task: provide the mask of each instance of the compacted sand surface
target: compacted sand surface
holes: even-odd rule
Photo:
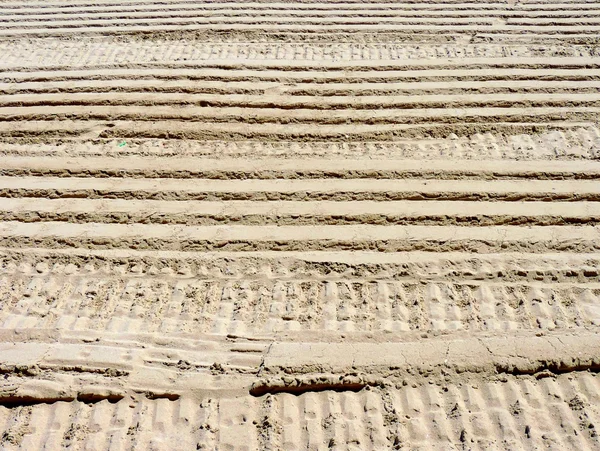
[[[596,450],[600,449],[600,43],[600,4],[593,0],[270,1],[114,0],[0,0],[0,450],[43,450]]]

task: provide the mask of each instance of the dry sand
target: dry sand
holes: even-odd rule
[[[0,0],[0,450],[539,450],[600,450],[600,37],[600,4],[595,0],[268,1],[118,0]]]

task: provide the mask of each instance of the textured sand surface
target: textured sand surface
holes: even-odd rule
[[[185,0],[0,0],[0,450],[468,450],[600,450],[600,3],[596,0],[207,1]]]

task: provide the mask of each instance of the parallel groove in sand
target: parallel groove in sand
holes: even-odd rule
[[[466,127],[487,131],[493,122],[508,127],[515,123],[553,122],[558,120],[587,121],[597,117],[600,101],[593,96],[597,75],[594,64],[585,58],[501,59],[469,58],[451,62],[416,60],[403,68],[380,62],[379,72],[355,66],[348,72],[339,71],[348,64],[331,64],[331,71],[324,72],[305,64],[267,64],[241,69],[229,63],[224,67],[211,63],[202,65],[195,71],[181,68],[176,71],[137,69],[108,75],[106,70],[94,73],[83,71],[46,71],[33,74],[6,72],[0,89],[9,94],[0,96],[0,119],[3,136],[69,134],[56,119],[111,121],[98,131],[99,136],[154,137],[167,133],[161,125],[145,125],[131,122],[172,121],[169,134],[179,137],[208,138],[264,136],[269,135],[299,139],[306,137],[340,138],[345,134],[365,137],[421,136]],[[99,80],[89,85],[63,81],[88,79],[92,75]],[[433,80],[454,80],[442,88],[433,84]],[[479,82],[471,85],[469,94],[462,91],[469,79]],[[13,82],[31,80],[17,89]],[[36,130],[39,121],[52,122]],[[281,86],[288,79],[293,87]],[[123,81],[117,84],[115,76],[121,76]],[[315,79],[326,83],[316,85]],[[198,79],[206,83],[199,87]],[[251,86],[249,79],[258,82]]]
[[[324,88],[328,87],[327,83],[350,83],[354,89],[361,87],[355,83],[381,83],[418,82],[415,87],[428,86],[425,82],[447,82],[466,81],[473,83],[484,81],[510,82],[512,80],[530,80],[542,83],[546,81],[570,81],[574,82],[590,80],[597,81],[600,74],[597,64],[577,60],[568,62],[558,61],[551,65],[545,60],[546,67],[533,68],[519,67],[519,63],[503,63],[487,68],[482,64],[474,63],[472,68],[448,65],[444,68],[426,67],[422,69],[406,67],[397,69],[391,63],[378,70],[368,70],[363,67],[345,67],[341,65],[332,66],[329,70],[321,70],[304,65],[284,66],[279,67],[275,64],[266,64],[262,67],[241,68],[235,65],[215,65],[194,63],[187,66],[197,66],[193,69],[186,68],[185,64],[173,65],[169,68],[164,68],[159,65],[155,68],[127,68],[109,69],[98,67],[91,70],[79,69],[51,69],[42,71],[34,69],[13,72],[11,68],[0,72],[6,85],[18,87],[12,83],[27,86],[25,82],[47,82],[69,80],[85,80],[93,84],[95,80],[146,80],[149,85],[153,82],[159,84],[166,80],[176,80],[184,83],[189,80],[230,83],[270,81],[274,83],[288,82],[318,84]]]
[[[598,132],[600,64],[597,42],[600,8],[596,1],[435,1],[245,2],[53,0],[46,2],[0,1],[0,46],[6,54],[0,65],[0,336],[4,356],[0,402],[0,448],[179,449],[461,449],[598,449],[598,360],[580,357],[596,353],[600,311],[600,136]],[[460,361],[462,342],[483,350],[488,342],[506,343],[505,360],[457,369],[446,364],[449,355]],[[436,354],[403,374],[411,363],[395,352],[377,356],[386,341]],[[327,341],[369,351],[328,371]],[[542,363],[512,350],[518,344],[547,341]],[[259,379],[267,389],[261,399],[247,395]],[[278,350],[291,358],[280,369],[274,356]]]
[[[302,15],[294,14],[270,16],[261,11],[261,15],[253,17],[249,14],[225,14],[190,17],[179,15],[141,17],[142,22],[136,16],[130,17],[126,14],[120,17],[120,23],[134,27],[142,25],[178,25],[183,26],[187,24],[244,24],[253,25],[262,23],[275,25],[279,24],[336,25],[343,23],[350,26],[369,25],[399,25],[394,29],[401,30],[413,28],[419,30],[424,26],[428,26],[431,31],[457,28],[472,31],[476,30],[491,32],[486,26],[494,27],[494,19],[477,17],[402,17],[386,15],[357,14],[352,14],[344,19],[344,14],[326,15],[312,14]],[[45,27],[49,29],[67,29],[79,27],[100,27],[114,24],[114,18],[92,18],[84,14],[78,16],[76,20],[61,20],[61,16],[48,19],[37,17],[17,18],[13,19],[9,16],[4,16],[0,22],[0,29],[6,30],[15,29],[22,30],[31,28],[37,31],[37,27]],[[600,17],[584,18],[533,18],[513,17],[506,20],[508,31],[511,25],[528,26],[536,31],[545,31],[543,26],[559,26],[562,30],[582,32],[582,25],[586,25],[593,30],[600,21]],[[481,26],[480,30],[474,26]],[[520,29],[515,27],[514,31]]]
[[[164,223],[192,225],[229,224],[256,224],[299,225],[324,224],[337,225],[362,223],[366,224],[427,225],[542,225],[583,224],[592,225],[600,223],[600,202],[566,204],[532,203],[509,203],[497,202],[489,204],[460,201],[450,202],[395,201],[387,202],[360,201],[348,202],[319,201],[311,202],[285,201],[264,202],[258,201],[230,201],[226,204],[221,202],[112,199],[103,198],[82,200],[76,199],[52,200],[36,199],[4,199],[0,205],[0,218],[4,221],[38,222],[43,221],[122,223]]]
[[[379,21],[373,20],[371,24],[353,24],[342,20],[327,25],[307,24],[296,24],[280,25],[273,29],[278,20],[268,21],[257,21],[247,24],[230,24],[214,21],[204,24],[154,25],[130,25],[126,31],[133,34],[142,33],[153,33],[157,34],[179,32],[259,32],[267,30],[291,33],[364,32],[369,33],[384,33],[389,32],[403,33],[412,35],[422,33],[426,35],[455,34],[481,34],[499,39],[506,37],[512,38],[519,37],[524,33],[531,32],[533,37],[560,38],[568,37],[579,38],[590,38],[596,40],[600,25],[571,26],[567,25],[556,27],[552,24],[544,26],[527,26],[509,25],[499,28],[494,25],[403,25],[385,24],[379,25]],[[37,28],[0,29],[0,38],[11,39],[18,38],[56,36],[72,36],[84,34],[105,36],[123,33],[123,27],[117,26]]]
[[[100,157],[68,158],[5,156],[2,161],[3,175],[55,175],[105,178],[109,177],[156,178],[171,178],[192,179],[196,178],[275,179],[327,178],[332,179],[390,178],[397,179],[413,178],[458,179],[476,178],[484,180],[517,179],[525,178],[565,180],[569,179],[592,180],[600,177],[600,162],[589,160],[528,161],[458,160],[419,160],[397,159],[392,160],[346,159],[339,161],[320,158],[292,158],[288,159],[268,158],[252,160],[181,157],[157,157],[150,159],[139,156],[107,159]],[[216,174],[211,177],[202,177],[203,174]]]
[[[365,14],[364,6],[350,2],[326,6],[325,11],[331,11],[333,15],[319,13],[311,3],[296,5],[294,12],[288,5],[272,3],[278,9],[268,10],[270,3],[238,4],[224,3],[191,7],[189,2],[178,2],[169,4],[170,13],[161,15],[152,11],[160,5],[151,3],[139,3],[115,9],[110,3],[90,7],[85,4],[71,5],[68,9],[55,7],[61,3],[47,5],[36,9],[35,4],[17,8],[10,3],[0,10],[7,13],[1,25],[0,35],[55,34],[68,34],[76,27],[78,33],[87,32],[118,33],[142,31],[161,31],[201,30],[203,22],[208,23],[213,30],[219,28],[219,24],[226,29],[248,30],[267,27],[268,31],[280,30],[307,31],[333,31],[338,25],[345,31],[352,29],[371,29],[386,30],[385,24],[395,24],[393,30],[408,32],[479,32],[509,34],[526,32],[559,33],[595,33],[597,17],[582,17],[578,14],[571,17],[526,17],[532,12],[527,8],[511,6],[506,3],[437,3],[420,5],[415,3],[391,4],[378,4],[384,14]],[[480,10],[482,16],[456,17],[457,10]],[[111,13],[120,13],[121,26],[114,28]],[[430,13],[451,11],[450,16],[432,17],[422,12]],[[560,6],[570,5],[550,4],[547,11],[552,12]],[[397,16],[404,11],[421,13],[418,15]],[[588,3],[588,14],[594,14],[593,3]],[[202,17],[202,11],[212,12],[209,16]],[[78,13],[76,19],[68,15],[74,12]],[[535,13],[541,12],[538,4]],[[344,4],[347,9],[344,18]]]

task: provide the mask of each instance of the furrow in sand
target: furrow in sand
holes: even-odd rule
[[[396,77],[411,76],[450,76],[455,80],[460,80],[462,76],[495,75],[507,77],[523,75],[533,76],[588,75],[598,73],[592,70],[600,68],[600,61],[596,58],[574,57],[487,57],[440,58],[434,59],[417,58],[397,59],[388,59],[378,58],[369,62],[340,59],[315,62],[308,59],[284,58],[266,58],[262,60],[250,60],[240,61],[224,59],[217,56],[209,60],[157,62],[122,64],[118,68],[110,64],[106,65],[89,63],[83,67],[68,65],[63,68],[58,64],[48,65],[42,71],[33,64],[24,66],[20,70],[7,65],[1,72],[15,80],[44,77],[70,77],[82,75],[87,79],[105,75],[113,76],[118,75],[179,76],[233,76],[238,75],[249,78],[264,76],[277,80],[283,79],[287,76],[310,82],[326,79],[343,81],[376,77],[380,77],[380,81],[394,81]]]
[[[507,106],[523,115],[532,114],[526,108],[541,107],[570,109],[585,106],[600,106],[600,96],[597,92],[583,93],[503,93],[465,94],[455,95],[441,94],[387,95],[383,96],[365,95],[357,97],[353,95],[340,95],[330,96],[266,94],[254,95],[226,94],[159,93],[137,92],[139,93],[86,93],[26,94],[0,95],[0,117],[9,115],[8,106],[18,117],[23,111],[14,107],[40,107],[33,111],[32,115],[45,113],[42,108],[52,106],[58,115],[67,113],[63,107],[83,106],[93,108],[111,105],[125,107],[138,106],[165,107],[163,115],[173,116],[166,107],[176,107],[185,106],[186,112],[194,106],[219,108],[206,114],[201,114],[194,109],[190,115],[203,119],[213,118],[217,119],[230,112],[238,112],[232,108],[248,109],[253,120],[259,121],[256,109],[263,109],[270,112],[275,109],[286,110],[281,112],[280,117],[292,110],[371,110],[369,114],[371,118],[379,117],[381,109],[396,109],[425,110],[420,114],[427,115],[427,109],[443,109],[461,116],[477,116],[477,111],[468,110],[457,114],[455,110],[461,110],[474,107],[482,109],[481,113],[484,117],[494,113],[488,108],[502,108],[501,112],[508,112]],[[122,108],[111,114],[127,116],[133,114]],[[534,113],[545,114],[544,110],[533,110]],[[75,108],[69,108],[75,115],[79,111]],[[394,111],[394,116],[401,116],[401,111]],[[322,117],[316,116],[323,122]]]
[[[597,24],[599,23],[600,18],[596,17],[583,17],[576,15],[574,17],[562,18],[543,18],[535,17],[537,18],[521,17],[516,18],[514,17],[509,17],[505,20],[508,25],[519,25],[523,26],[528,25],[535,25],[558,26],[572,25]]]
[[[276,81],[258,81],[254,82],[236,81],[202,81],[185,79],[133,79],[83,80],[9,83],[0,83],[0,93],[13,95],[1,97],[4,103],[24,101],[29,104],[28,99],[36,99],[40,103],[50,98],[52,103],[56,101],[47,95],[83,93],[144,93],[149,96],[153,93],[219,94],[223,95],[240,94],[270,96],[274,98],[276,93],[280,98],[284,95],[305,98],[319,96],[351,96],[424,95],[437,94],[441,96],[452,94],[461,94],[469,99],[472,94],[516,93],[596,93],[600,88],[600,72],[597,80],[592,79],[568,80],[501,80],[444,82],[443,86],[435,82],[408,82],[386,83],[369,82],[345,83],[336,82],[320,83],[295,83],[292,87]],[[28,94],[32,97],[22,99],[22,94]],[[194,103],[194,98],[189,98],[188,103]],[[132,97],[132,102],[140,101]],[[172,100],[177,102],[177,96]],[[225,97],[222,102],[228,102]],[[72,98],[65,98],[69,102]],[[321,100],[317,98],[314,103]],[[378,100],[384,101],[385,97]]]
[[[411,178],[404,180],[362,178],[338,179],[276,179],[266,180],[254,179],[236,180],[159,178],[151,179],[137,178],[41,177],[0,177],[0,195],[9,206],[8,198],[17,198],[56,199],[65,198],[106,199],[184,201],[198,200],[213,201],[348,201],[424,201],[429,200],[458,202],[462,201],[519,202],[526,201],[559,202],[600,201],[600,189],[596,180],[582,180],[578,181],[560,180],[448,180]]]
[[[446,226],[378,226],[371,225],[315,226],[243,226],[201,226],[138,224],[106,224],[94,223],[78,224],[50,222],[38,223],[5,222],[0,225],[0,245],[12,247],[34,247],[45,246],[53,248],[83,247],[92,249],[135,248],[198,251],[223,249],[244,251],[277,250],[373,250],[381,252],[393,252],[414,250],[439,251],[466,251],[503,252],[520,250],[529,252],[574,251],[594,251],[600,248],[600,229],[590,226],[533,226],[529,227],[507,226],[474,227]]]
[[[203,215],[261,215],[279,214],[288,216],[299,215],[316,215],[328,213],[332,215],[351,215],[359,213],[378,215],[394,215],[413,216],[437,214],[451,216],[460,214],[465,216],[502,215],[561,216],[575,218],[600,215],[600,202],[584,202],[571,205],[550,203],[511,203],[497,202],[489,204],[484,202],[441,202],[405,201],[378,203],[361,201],[351,202],[330,202],[324,201],[308,202],[260,202],[242,201],[220,202],[186,201],[177,202],[150,200],[145,201],[110,199],[70,199],[60,200],[38,199],[5,199],[0,206],[2,212],[79,213],[110,212],[133,213],[137,211],[149,211],[167,215],[191,212]]]
[[[0,205],[0,220],[25,222],[118,223],[182,224],[191,225],[238,224],[271,225],[352,224],[405,225],[463,225],[467,226],[514,225],[561,225],[576,224],[595,225],[600,223],[600,203],[578,202],[574,204],[528,203],[508,203],[496,202],[491,204],[459,201],[455,202],[404,202],[400,201],[384,202],[363,201],[347,202],[318,201],[314,202],[282,202],[232,201],[226,202],[133,200],[111,199],[84,199],[53,200],[37,199],[4,199]]]
[[[413,9],[439,7],[450,9],[463,7],[484,8],[505,8],[507,3],[495,1],[474,2],[464,1],[457,2],[447,1],[422,3],[414,2],[401,2],[383,1],[368,3],[361,1],[343,1],[331,3],[326,3],[311,1],[294,2],[296,7],[303,8],[325,7],[334,9],[345,5],[362,8],[366,5],[379,5],[383,7],[401,7]],[[144,8],[152,5],[166,8],[175,6],[216,7],[260,7],[276,5],[283,7],[290,3],[270,1],[245,1],[241,2],[221,1],[204,4],[188,0],[175,0],[167,2],[155,1],[132,1],[127,3],[126,7]],[[26,10],[33,8],[44,10],[55,8],[66,10],[84,7],[106,7],[123,6],[122,2],[114,1],[57,2],[53,1],[45,3],[39,2],[32,2],[25,5],[17,2],[3,1],[2,5],[7,8]],[[564,2],[565,7],[573,3]],[[595,4],[587,1],[582,4]]]
[[[521,242],[554,241],[567,243],[573,241],[588,241],[597,239],[600,232],[596,227],[532,227],[527,229],[516,227],[490,227],[470,228],[414,226],[399,227],[391,226],[329,226],[325,227],[295,226],[278,227],[274,226],[241,226],[231,227],[177,226],[145,224],[126,225],[116,224],[98,225],[100,224],[24,223],[6,221],[0,225],[0,232],[3,237],[25,237],[29,236],[65,238],[76,237],[119,239],[125,240],[133,238],[161,239],[172,238],[180,240],[244,240],[267,241],[290,240],[333,240],[344,237],[348,241],[380,240],[435,241],[485,240],[503,242]]]
[[[316,16],[325,13],[339,15],[346,13],[364,13],[377,12],[391,14],[401,14],[425,16],[444,14],[461,16],[469,12],[478,15],[532,16],[543,15],[574,15],[589,12],[595,12],[598,8],[594,3],[582,4],[575,10],[574,5],[559,5],[552,7],[531,9],[525,8],[506,8],[506,4],[501,3],[496,5],[491,4],[471,3],[449,5],[428,3],[420,4],[414,3],[409,5],[400,3],[346,3],[342,2],[328,3],[315,2],[311,3],[280,3],[276,2],[262,3],[186,3],[170,2],[168,3],[150,3],[138,4],[132,3],[96,4],[92,6],[83,4],[64,5],[60,7],[50,4],[43,7],[36,5],[8,5],[4,3],[0,4],[0,12],[8,15],[23,16],[36,16],[86,14],[95,15],[118,13],[123,14],[176,14],[182,12],[189,14],[234,12],[243,13],[267,13],[271,12],[309,14]]]
[[[567,22],[582,20],[595,19],[600,13],[598,9],[582,7],[583,8],[574,12],[550,10],[546,11],[540,10],[535,11],[496,9],[412,9],[388,7],[377,7],[371,4],[353,8],[344,5],[334,9],[325,7],[297,8],[297,4],[288,4],[288,6],[238,7],[209,7],[205,4],[194,7],[157,8],[158,5],[152,5],[142,8],[117,6],[105,8],[89,7],[66,9],[47,8],[43,10],[29,9],[9,9],[0,7],[0,12],[3,16],[0,22],[37,22],[55,19],[63,21],[114,19],[115,15],[127,19],[150,19],[206,17],[249,17],[258,16],[327,18],[328,17],[368,17],[426,19],[477,18],[507,18],[511,20],[527,19],[534,22],[538,20],[555,20]]]
[[[279,26],[286,24],[298,25],[303,24],[323,26],[328,24],[369,25],[381,25],[418,26],[448,27],[452,28],[462,26],[486,26],[492,23],[493,19],[480,17],[470,18],[421,18],[357,16],[342,18],[335,16],[316,17],[309,15],[308,17],[296,16],[242,15],[229,16],[220,14],[218,15],[187,17],[131,18],[120,16],[119,23],[126,29],[130,27],[172,25],[185,26],[191,24],[195,25],[208,24],[220,25],[265,24]],[[0,21],[0,29],[7,31],[13,29],[21,31],[28,29],[81,28],[85,30],[89,28],[110,26],[114,25],[114,17],[106,19],[102,18],[84,18],[80,17],[76,20],[49,19],[34,21],[29,20],[11,21]],[[550,24],[560,24],[560,19],[555,19]],[[596,24],[594,20],[589,24]],[[542,21],[542,25],[546,24]]]
[[[470,107],[461,103],[450,105],[450,108],[422,108],[370,110],[332,109],[327,111],[305,108],[294,109],[274,108],[270,106],[264,108],[248,107],[219,107],[147,105],[137,106],[111,106],[91,104],[64,106],[0,107],[0,121],[80,120],[85,119],[104,121],[122,121],[126,120],[141,121],[203,121],[209,124],[216,123],[278,124],[282,125],[301,124],[332,125],[345,124],[390,125],[397,124],[401,125],[420,124],[435,122],[447,124],[467,124],[484,122],[505,121],[521,122],[534,121],[538,122],[558,120],[593,121],[600,113],[600,108],[593,102],[588,106],[569,106],[559,102],[548,106],[524,106],[506,107],[506,102],[502,102],[496,107],[488,107],[484,101],[483,105]]]
[[[523,0],[520,5],[533,7],[536,8],[542,7],[540,6],[544,4],[557,5],[572,5],[580,3],[586,4],[589,3],[593,3],[593,0],[583,0],[581,3],[577,0],[549,0],[548,2],[535,0]]]
[[[88,19],[113,17],[117,14],[129,18],[190,17],[200,16],[281,15],[314,17],[335,16],[339,17],[358,16],[438,17],[445,15],[449,17],[465,17],[470,13],[475,16],[546,17],[571,17],[580,14],[584,17],[598,13],[598,9],[583,6],[581,10],[574,12],[551,10],[508,10],[500,8],[478,8],[474,5],[466,5],[462,8],[407,8],[400,4],[379,5],[374,3],[361,5],[343,4],[328,5],[324,3],[316,3],[310,6],[296,3],[274,4],[265,5],[217,4],[201,4],[180,6],[176,4],[133,6],[126,5],[96,6],[83,6],[72,8],[7,8],[0,5],[0,13],[6,14],[2,19],[8,21],[19,19],[25,21],[56,17],[66,20],[77,17]]]
[[[263,67],[256,66],[252,69],[243,69],[238,66],[218,68],[207,68],[200,65],[193,69],[180,65],[174,64],[169,68],[159,67],[153,68],[118,68],[110,69],[99,67],[94,69],[74,70],[51,69],[42,71],[24,67],[22,72],[6,71],[0,72],[4,87],[21,85],[28,86],[28,83],[89,82],[92,87],[97,83],[110,81],[122,83],[126,87],[128,82],[145,83],[149,86],[155,83],[176,82],[184,86],[194,81],[205,83],[245,83],[268,82],[279,84],[291,83],[325,87],[332,83],[347,84],[354,88],[366,83],[378,83],[379,88],[392,83],[412,82],[414,86],[431,87],[430,83],[438,87],[440,81],[458,87],[470,83],[476,86],[481,82],[512,83],[520,81],[533,83],[572,82],[578,87],[578,82],[598,81],[600,77],[600,69],[575,68],[566,63],[565,67],[513,68],[447,68],[443,69],[427,68],[420,69],[407,67],[403,70],[395,70],[392,66],[381,70],[355,69],[341,70],[337,68],[325,71],[315,68],[272,68],[267,64]]]
[[[396,280],[413,281],[417,280],[472,282],[481,285],[493,280],[499,283],[532,283],[541,286],[545,283],[585,283],[600,282],[600,272],[596,268],[600,259],[600,253],[588,252],[567,253],[561,252],[532,253],[522,252],[485,253],[455,252],[435,253],[419,251],[382,253],[369,251],[257,251],[253,252],[217,251],[196,254],[180,251],[132,249],[52,249],[40,247],[19,249],[0,247],[1,273],[9,275],[23,274],[38,277],[68,275],[101,277],[120,274],[135,277],[152,277],[162,270],[166,276],[182,279],[188,275],[204,279],[237,279],[241,278],[279,280],[346,280],[357,281]],[[453,261],[452,268],[443,264]]]
[[[506,8],[510,5],[510,9],[531,7],[535,9],[543,9],[547,7],[567,7],[575,5],[592,6],[596,3],[592,0],[535,2],[522,1],[517,5],[511,5],[501,1],[489,0],[476,2],[470,1],[429,1],[424,3],[416,1],[404,1],[400,2],[384,1],[365,2],[361,0],[338,1],[329,3],[302,0],[294,3],[300,8],[326,7],[335,9],[341,5],[360,7],[367,5],[378,5],[391,8],[399,7],[416,8],[445,7],[451,9],[464,7],[497,8]],[[69,2],[65,1],[33,2],[24,5],[18,2],[3,0],[2,4],[6,7],[23,9],[34,8],[39,8],[43,9],[52,8],[70,9],[84,6],[97,7],[122,5],[122,3],[114,0],[108,1],[83,1]],[[205,7],[220,7],[225,5],[230,6],[245,7],[278,5],[283,7],[289,3],[279,1],[260,1],[251,0],[239,2],[233,2],[224,0],[212,2]],[[207,4],[198,3],[191,0],[173,0],[166,3],[162,1],[138,1],[127,2],[127,6],[144,7],[148,5],[192,5],[200,7]]]
[[[319,158],[307,158],[285,159],[269,158],[252,160],[195,158],[191,157],[156,157],[149,159],[142,157],[124,157],[116,159],[108,159],[100,157],[75,157],[69,158],[4,156],[2,163],[2,175],[21,175],[78,177],[95,177],[178,178],[182,179],[194,177],[204,178],[267,179],[334,178],[343,179],[377,178],[381,179],[424,178],[459,179],[463,178],[496,179],[513,179],[530,178],[564,180],[568,179],[593,180],[600,177],[600,161],[504,161],[482,160],[478,161],[460,160],[373,160],[357,159],[331,160]],[[12,179],[16,187],[22,182],[17,179]],[[513,183],[512,189],[520,190],[517,186],[526,186]]]
[[[495,24],[498,18],[481,15],[469,15],[461,17],[441,14],[440,17],[422,16],[402,16],[391,14],[356,13],[327,15],[310,13],[304,14],[291,14],[287,12],[276,14],[261,13],[223,13],[202,15],[196,14],[191,17],[187,14],[153,15],[147,16],[136,14],[119,14],[119,22],[122,27],[161,26],[179,25],[183,26],[207,24],[232,25],[249,25],[264,24],[278,26],[285,24],[296,25],[304,24],[308,25],[347,24],[351,26],[370,25],[397,25],[401,32],[407,27],[432,27],[432,31],[446,29],[458,29],[462,26],[475,27],[482,27],[481,31],[489,31]],[[115,17],[111,14],[98,17],[91,17],[80,13],[77,17],[52,16],[28,17],[3,16],[0,22],[0,30],[61,29],[80,28],[84,30],[114,25]],[[507,17],[505,32],[515,31],[520,27],[535,27],[536,31],[546,31],[542,28],[552,26],[580,33],[591,27],[597,26],[600,22],[600,17],[576,17],[556,17],[547,18]]]
[[[225,13],[201,15],[196,14],[191,17],[187,14],[153,15],[146,17],[135,14],[119,14],[119,22],[123,27],[200,24],[278,24],[331,24],[366,25],[395,25],[410,26],[419,27],[426,26],[454,28],[461,26],[493,26],[497,18],[480,15],[459,17],[442,14],[438,17],[424,16],[412,16],[405,17],[390,14],[354,13],[349,14],[337,13],[333,15],[314,14],[291,14],[287,12],[276,14],[267,14],[261,12],[257,14],[239,13],[229,14]],[[0,28],[4,30],[16,29],[20,30],[31,29],[76,28],[98,27],[114,25],[115,15],[104,15],[105,17],[92,17],[81,13],[78,17],[50,16],[30,16],[26,17],[4,16],[0,22]],[[564,18],[558,17],[544,18],[510,17],[506,19],[507,28],[520,26],[525,27],[536,27],[537,31],[542,31],[541,26],[569,27],[572,31],[574,26],[578,26],[577,32],[581,32],[583,27],[595,26],[600,23],[600,17],[575,17]]]
[[[260,140],[269,145],[282,140],[300,142],[326,141],[333,143],[347,142],[353,140],[370,142],[393,141],[405,139],[419,139],[446,138],[453,133],[459,135],[475,135],[485,133],[498,133],[506,135],[520,135],[556,131],[561,129],[593,126],[593,122],[572,119],[565,123],[566,116],[552,117],[552,122],[540,122],[538,118],[512,118],[515,122],[488,121],[448,123],[439,121],[408,124],[380,124],[368,125],[359,123],[328,125],[317,124],[239,123],[232,122],[224,123],[172,120],[150,121],[52,120],[0,121],[0,136],[6,139],[19,138],[25,141],[68,137],[82,139],[99,138],[104,139],[135,139],[172,139],[206,141],[222,140],[223,141]]]
[[[437,9],[460,10],[465,8],[516,11],[524,11],[529,10],[540,11],[560,9],[593,8],[597,6],[593,0],[571,2],[567,1],[557,2],[541,2],[535,3],[521,2],[517,5],[510,5],[505,2],[491,1],[470,2],[466,1],[452,2],[402,2],[382,1],[378,2],[346,1],[327,3],[311,1],[300,1],[292,4],[284,2],[262,1],[248,1],[240,2],[222,1],[207,3],[198,3],[191,0],[185,1],[178,0],[166,2],[156,1],[133,1],[126,4],[114,1],[80,2],[49,2],[45,3],[37,2],[23,4],[16,2],[2,1],[1,8],[22,11],[35,10],[44,11],[57,10],[61,11],[78,10],[82,8],[92,9],[119,8],[139,9],[154,8],[166,9],[173,8],[269,8],[276,7],[283,8],[288,5],[294,8],[311,10],[316,8],[321,9],[355,8],[376,7],[386,9],[397,9],[422,10]]]
[[[246,24],[240,23],[226,23],[216,20],[203,24],[154,25],[148,24],[129,25],[124,27],[118,26],[73,26],[53,27],[49,25],[45,28],[33,28],[22,27],[15,29],[6,28],[0,29],[0,37],[7,38],[57,36],[71,36],[84,34],[95,35],[104,35],[148,33],[164,33],[202,31],[252,31],[306,33],[325,32],[390,32],[421,33],[427,35],[461,33],[469,34],[476,33],[485,33],[490,35],[513,36],[528,33],[550,36],[574,36],[583,37],[590,36],[595,37],[600,29],[600,25],[569,25],[558,27],[552,25],[544,26],[531,26],[508,25],[499,28],[495,25],[427,25],[385,24],[378,20],[374,20],[370,23],[353,22],[349,20],[340,20],[322,26],[320,21],[303,24],[292,23],[279,25],[277,19],[270,21],[264,19],[250,21]]]
[[[184,213],[167,214],[160,212],[137,211],[133,213],[121,212],[89,213],[68,211],[64,212],[26,211],[0,211],[0,221],[15,221],[27,223],[44,222],[93,223],[116,224],[172,224],[195,225],[222,225],[226,224],[241,225],[349,225],[358,224],[381,225],[420,225],[487,226],[506,225],[527,227],[532,226],[589,225],[595,226],[600,224],[600,216],[578,216],[526,215],[497,215],[493,214],[460,216],[462,215],[452,215],[424,214],[417,217],[400,214],[379,214],[364,212],[353,214],[304,214],[300,217],[296,214],[253,214],[237,213],[233,216],[220,214]]]

